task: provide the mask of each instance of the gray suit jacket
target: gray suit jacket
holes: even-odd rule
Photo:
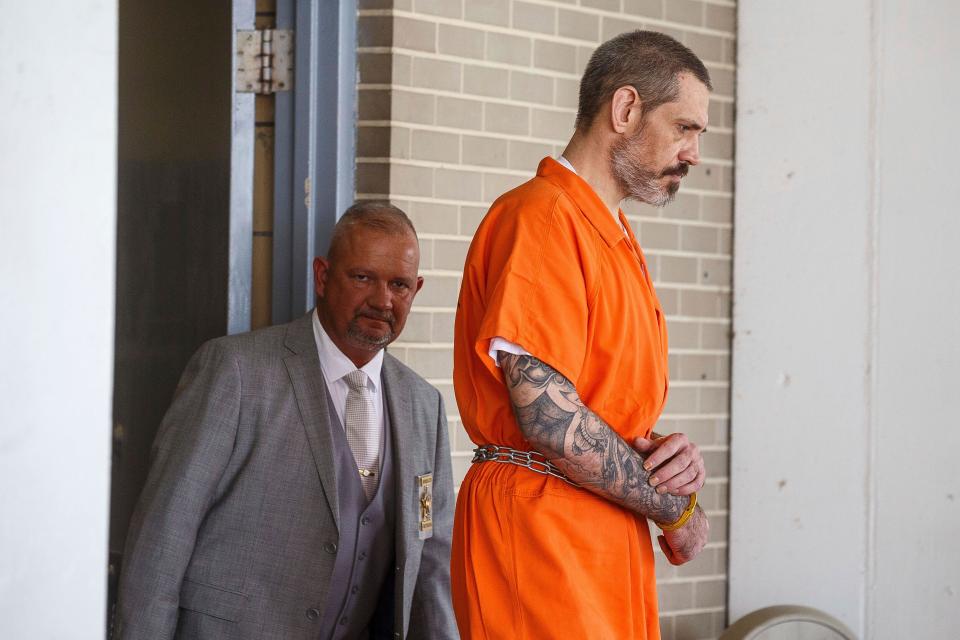
[[[309,314],[289,324],[209,341],[192,357],[154,442],[153,463],[128,532],[119,590],[118,611],[119,636],[125,640],[181,638],[315,639],[319,628],[316,612],[323,611],[335,558],[339,526],[338,496],[325,389]],[[450,543],[454,503],[447,428],[442,398],[436,389],[387,353],[382,368],[386,404],[391,417],[396,485],[395,588],[395,638],[457,638],[449,591]],[[416,476],[434,473],[433,537],[419,540],[419,499]]]

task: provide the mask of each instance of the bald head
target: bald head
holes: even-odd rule
[[[402,236],[408,235],[416,241],[417,236],[413,223],[401,209],[387,202],[371,201],[356,203],[347,209],[334,227],[327,256],[331,262],[335,262],[347,239],[356,228],[365,228],[389,235]]]

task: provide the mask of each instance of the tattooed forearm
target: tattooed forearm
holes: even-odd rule
[[[572,383],[551,367],[533,357],[499,352],[498,356],[521,432],[534,447],[549,458],[572,480],[592,491],[635,512],[659,522],[675,522],[688,504],[688,498],[658,493],[648,484],[649,472],[643,468],[643,457],[614,432],[601,418],[584,405]]]
[[[567,381],[563,376],[534,358],[525,358],[523,362],[516,360],[508,362],[502,357],[507,354],[499,351],[498,356],[509,388],[517,390],[516,394],[522,397],[522,404],[514,404],[514,411],[521,430],[527,438],[535,440],[543,453],[551,457],[563,457],[565,431],[576,413],[576,407],[558,405],[551,397],[551,390],[562,386]]]
[[[535,439],[544,449],[543,453],[551,457],[559,457],[563,455],[563,447],[566,429],[575,414],[558,407],[545,392],[539,396],[526,406],[520,407],[515,407],[515,414],[522,430],[528,439]]]

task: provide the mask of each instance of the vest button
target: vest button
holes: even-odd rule
[[[351,593],[354,594],[358,593],[359,589],[359,586],[355,585],[351,588]]]
[[[332,542],[328,542],[323,545],[324,551],[330,554],[335,554],[337,550],[337,544]]]
[[[306,611],[306,616],[309,620],[314,621],[318,620],[320,616],[319,610],[315,608],[311,608]]]
[[[364,516],[361,520],[361,525],[365,526],[370,524],[371,520],[369,516]]]
[[[340,625],[343,626],[347,625],[348,621],[348,618],[346,617],[342,617],[339,622]]]
[[[367,556],[366,552],[361,552],[358,557],[360,561],[361,560],[365,560]]]

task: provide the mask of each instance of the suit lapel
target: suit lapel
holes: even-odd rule
[[[398,560],[402,563],[407,556],[408,544],[413,541],[410,534],[415,528],[415,523],[410,522],[413,515],[411,511],[414,501],[414,470],[413,451],[416,446],[416,430],[412,428],[413,418],[411,393],[402,383],[397,363],[391,355],[385,354],[382,371],[386,407],[390,413],[390,420],[394,459],[398,506],[397,521],[397,544]]]
[[[289,324],[285,345],[293,353],[284,359],[296,399],[309,445],[328,504],[338,531],[340,530],[340,519],[333,444],[329,428],[329,415],[326,400],[327,393],[314,337],[311,313]]]

